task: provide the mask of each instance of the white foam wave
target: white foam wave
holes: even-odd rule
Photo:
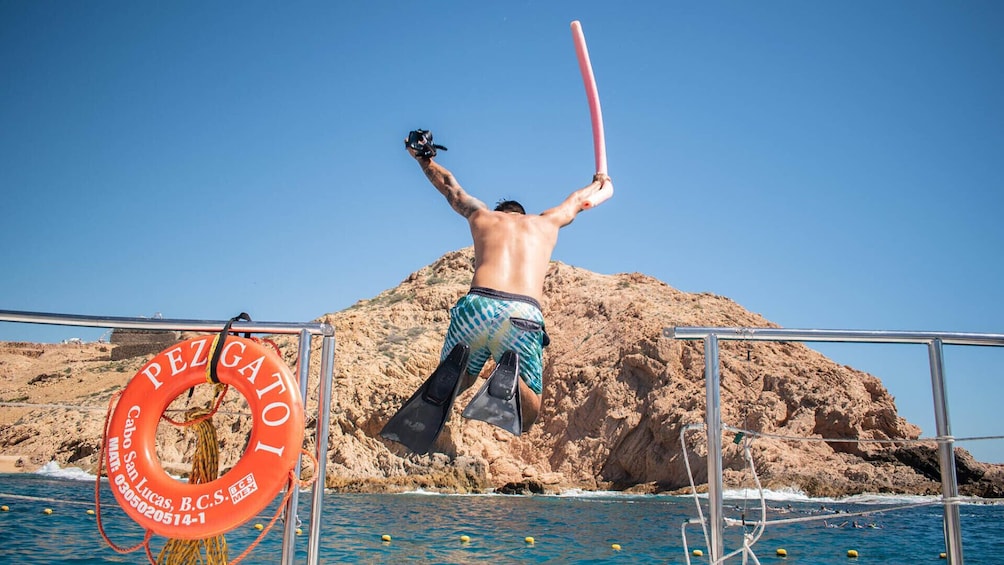
[[[412,490],[399,493],[405,495],[428,496],[457,497],[468,497],[491,496],[497,496],[495,493],[484,493],[480,494],[470,493],[459,493],[443,492],[432,490],[427,490],[420,487],[419,488]]]
[[[843,498],[821,497],[811,497],[798,488],[791,487],[772,490],[766,488],[763,492],[763,498],[770,503],[837,504],[873,504],[877,505],[912,504],[938,501],[938,496],[928,496],[872,494],[861,494]],[[569,489],[553,496],[572,498],[595,499],[651,499],[660,497],[681,498],[690,498],[690,494],[669,495],[665,494],[640,494],[611,491],[590,491],[578,489]],[[744,500],[749,501],[760,499],[760,491],[753,489],[730,489],[722,491],[722,499],[732,502]],[[707,499],[707,493],[698,493],[698,498]]]
[[[440,495],[443,494],[438,492],[432,491],[428,491],[422,488],[417,488],[417,489],[405,492],[404,494],[417,495]]]
[[[879,505],[900,504],[913,504],[937,501],[938,497],[934,496],[877,494],[867,493],[840,498],[826,497],[810,497],[799,489],[793,487],[777,490],[763,490],[763,498],[768,501],[777,502],[825,503],[854,504],[875,504]],[[756,500],[760,498],[759,491],[753,489],[723,490],[723,500]]]
[[[792,487],[776,490],[765,489],[763,492],[763,499],[776,502],[803,502],[826,501],[831,501],[834,499],[826,498],[811,498],[799,489]],[[724,500],[734,500],[738,499],[743,500],[756,499],[760,499],[760,491],[753,489],[739,489],[735,490],[724,490],[722,494]],[[706,498],[706,494],[701,496]]]
[[[58,463],[54,461],[50,461],[35,472],[35,474],[52,477],[85,481],[94,481],[96,477],[95,475],[88,473],[77,467],[73,467],[61,468]]]
[[[909,495],[866,494],[860,494],[838,500],[839,502],[861,504],[893,504],[935,502],[939,501],[941,497],[935,496]]]
[[[557,497],[592,499],[602,499],[613,498],[622,500],[636,498],[651,498],[664,495],[642,494],[600,490],[592,491],[575,488],[576,489],[569,489],[553,495]]]

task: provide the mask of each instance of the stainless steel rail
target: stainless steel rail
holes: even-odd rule
[[[226,321],[125,317],[95,316],[0,310],[0,322],[12,322],[70,326],[79,326],[103,328],[192,331],[206,332],[221,331]],[[334,330],[329,324],[315,323],[263,322],[247,322],[237,321],[232,324],[231,331],[271,334],[296,334],[305,329],[312,335],[330,337],[334,337]]]
[[[944,527],[948,561],[954,565],[963,564],[963,554],[958,503],[958,488],[954,452],[954,444],[948,410],[947,390],[944,373],[943,345],[990,346],[1004,346],[1004,334],[896,331],[800,329],[720,327],[669,327],[663,329],[663,335],[672,339],[693,340],[702,339],[704,343],[707,404],[706,417],[708,444],[708,461],[709,519],[711,531],[710,556],[712,564],[725,555],[723,539],[724,518],[722,510],[722,458],[721,449],[722,425],[720,413],[720,374],[718,340],[749,341],[848,342],[875,343],[923,344],[928,346],[942,484],[942,503],[944,511]]]
[[[315,445],[316,468],[310,519],[310,536],[307,555],[308,563],[315,564],[319,561],[318,553],[326,467],[330,416],[331,388],[333,380],[335,343],[335,333],[332,325],[321,323],[252,322],[234,322],[231,327],[233,332],[272,334],[299,334],[298,351],[298,375],[302,398],[307,397],[311,349],[310,344],[311,336],[322,336],[321,362],[318,389],[318,409]],[[7,322],[124,329],[220,332],[227,321],[95,316],[0,310],[0,322]],[[296,521],[299,496],[291,496],[284,511],[286,521],[283,536],[282,565],[291,565],[295,559]],[[299,459],[295,471],[300,472]]]

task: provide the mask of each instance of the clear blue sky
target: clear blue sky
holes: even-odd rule
[[[723,295],[787,328],[1004,332],[1002,253],[1004,238],[1004,4],[997,2],[518,2],[71,2],[0,0],[0,265],[0,309],[99,315],[221,319],[246,310],[257,320],[306,321],[376,295],[447,252],[470,244],[468,231],[407,156],[400,141],[410,129],[429,128],[449,150],[441,158],[470,192],[488,203],[508,196],[539,212],[588,182],[593,172],[590,120],[568,25],[577,18],[584,26],[602,100],[615,197],[564,230],[554,259],[600,273],[643,272],[682,290]],[[953,432],[959,436],[1003,434],[1004,350],[948,348],[946,353]],[[900,413],[934,435],[929,374],[924,346],[835,346],[816,347],[837,360],[878,375],[896,397]],[[103,330],[0,324],[0,340],[96,339]],[[1000,441],[962,444],[984,460],[1004,461],[1004,445]]]

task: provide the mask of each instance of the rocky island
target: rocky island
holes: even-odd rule
[[[458,414],[475,388],[458,397],[453,416],[430,455],[417,456],[378,435],[383,425],[437,364],[450,306],[466,291],[473,271],[471,248],[448,253],[381,294],[319,318],[335,327],[337,339],[326,484],[337,491],[390,492],[422,488],[454,492],[550,492],[570,489],[672,492],[689,486],[683,450],[688,453],[696,482],[706,483],[706,439],[701,428],[680,436],[685,426],[704,422],[703,344],[664,338],[663,327],[677,326],[778,327],[724,296],[679,291],[656,279],[638,273],[605,275],[553,261],[545,283],[544,314],[552,344],[546,349],[542,414],[532,431],[517,438],[480,421],[465,421]],[[936,444],[916,441],[921,430],[898,415],[895,402],[878,377],[836,363],[801,343],[722,342],[722,418],[725,425],[758,433],[750,446],[760,480],[767,489],[796,488],[811,496],[843,496],[860,493],[941,494]],[[50,461],[96,471],[108,402],[155,352],[183,335],[149,336],[155,347],[144,349],[136,335],[122,343],[0,344],[0,472],[31,471]],[[980,463],[963,449],[955,450],[961,494],[993,498],[1004,496],[1004,466]],[[218,415],[217,431],[223,468],[238,460],[245,446],[251,419],[241,416],[243,399],[231,392]],[[167,470],[184,475],[195,442],[182,431],[165,425],[158,433],[158,455]],[[723,440],[726,488],[753,485],[742,451],[731,436]],[[316,385],[306,404],[308,444],[316,427]],[[291,368],[296,362],[295,339],[283,335],[275,338]],[[803,439],[895,440],[830,443]],[[314,354],[312,376],[317,376],[320,354]]]

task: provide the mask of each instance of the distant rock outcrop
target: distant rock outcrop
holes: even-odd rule
[[[121,329],[116,329],[111,332],[110,342],[114,347],[111,352],[111,360],[116,361],[133,357],[153,355],[180,340],[180,332],[172,331]]]
[[[553,344],[546,350],[542,415],[532,430],[518,438],[479,421],[463,421],[459,413],[475,390],[463,392],[433,454],[418,456],[378,436],[382,426],[436,366],[451,306],[466,292],[473,272],[471,248],[449,253],[410,275],[398,286],[322,319],[336,328],[337,344],[326,482],[329,487],[347,491],[395,491],[419,487],[464,492],[498,489],[521,493],[568,488],[633,490],[639,492],[673,491],[689,484],[684,455],[686,449],[697,483],[706,483],[706,438],[700,428],[681,434],[688,425],[703,423],[705,403],[702,344],[663,338],[664,326],[776,327],[727,298],[705,293],[684,293],[642,274],[601,275],[555,261],[545,281],[544,315]],[[771,435],[754,439],[750,449],[764,487],[796,487],[813,496],[838,496],[864,492],[940,494],[935,445],[910,443],[921,431],[898,415],[894,401],[878,378],[831,361],[812,349],[797,343],[722,342],[722,421],[733,427]],[[93,470],[100,438],[100,415],[51,410],[0,415],[0,452],[33,461],[52,458]],[[72,383],[46,378],[27,384],[41,375],[59,375],[61,369],[21,355],[13,368],[10,355],[0,348],[0,373],[6,397],[38,402],[57,386],[69,401],[99,406],[139,368],[143,359],[84,363],[66,361]],[[964,494],[1001,497],[1004,473],[1001,466],[980,464],[960,448],[957,471]],[[727,486],[752,485],[741,450],[729,436],[723,442]],[[224,461],[237,461],[246,439],[247,426],[235,423],[218,431]],[[163,461],[182,461],[192,442],[177,434],[158,443]],[[904,441],[891,443],[798,441],[787,437]],[[291,365],[296,361],[293,337],[276,338]],[[75,428],[73,441],[58,440],[54,431]],[[312,355],[312,375],[318,372],[319,355]],[[307,414],[314,412],[317,398],[309,398]],[[308,416],[308,436],[315,422]]]

